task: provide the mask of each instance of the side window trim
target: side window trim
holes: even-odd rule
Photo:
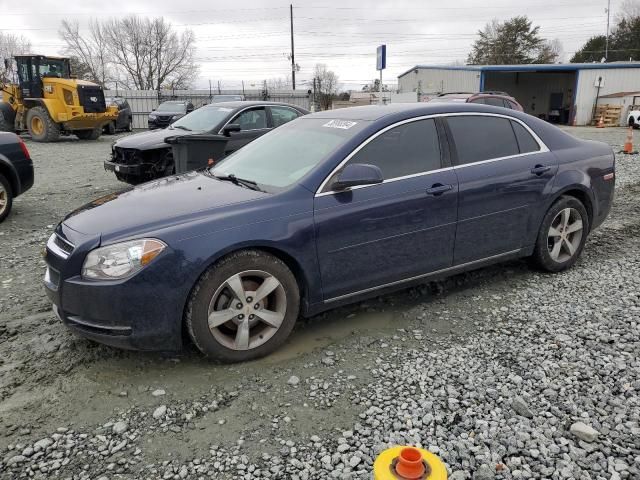
[[[451,169],[451,166],[446,166],[445,159],[445,154],[442,147],[441,129],[438,126],[439,118],[443,115],[427,115],[416,117],[409,119],[403,120],[388,126],[376,132],[361,143],[340,162],[323,181],[320,186],[316,191],[316,196],[322,196],[337,193],[331,190],[323,191],[327,186],[328,182],[342,169],[345,164],[370,142],[374,140],[379,136],[392,129],[406,124],[429,119],[433,119],[439,140],[440,152],[440,160],[441,168],[392,178],[383,180],[382,184],[389,183],[400,180],[426,175]],[[370,187],[371,185],[352,187],[351,190]],[[449,161],[448,154],[448,149],[446,149],[447,153],[447,162]]]
[[[539,150],[494,158],[463,164],[459,163],[453,137],[448,124],[446,124],[446,129],[449,142],[449,147],[452,152],[452,164],[454,169],[458,169],[481,164],[510,159],[517,157],[541,153],[550,151],[548,148],[535,132],[525,123],[519,119],[507,115],[483,113],[471,112],[466,113],[444,114],[443,117],[462,116],[489,116],[505,118],[513,122],[516,122],[523,126],[528,133],[532,136],[534,140],[539,146]],[[514,130],[514,134],[519,151],[520,146]],[[513,126],[510,127],[513,131]]]
[[[382,184],[398,180],[430,174],[453,169],[464,168],[469,166],[503,160],[516,157],[541,153],[550,151],[549,149],[540,138],[526,123],[519,119],[508,115],[493,113],[467,112],[461,112],[459,113],[449,113],[425,115],[404,120],[397,122],[382,129],[370,136],[345,157],[325,178],[316,190],[315,197],[334,194],[337,192],[331,191],[323,191],[330,179],[361,149],[372,140],[386,131],[403,124],[426,119],[446,119],[447,117],[462,116],[487,116],[503,118],[520,123],[539,145],[540,149],[537,151],[485,160],[467,164],[459,165],[457,161],[457,154],[451,133],[448,124],[444,120],[444,129],[446,133],[449,156],[451,166],[422,173],[415,174],[404,177],[398,177],[394,179],[385,180]],[[366,188],[370,187],[370,185],[353,187],[352,189]]]

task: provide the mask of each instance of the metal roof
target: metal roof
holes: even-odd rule
[[[425,69],[438,70],[457,70],[482,72],[487,71],[501,71],[518,72],[541,71],[572,71],[594,69],[640,68],[640,62],[613,62],[611,63],[574,63],[552,64],[530,64],[508,65],[469,65],[457,66],[445,65],[441,66],[437,65],[417,65],[400,74],[398,78],[403,76],[415,70]]]

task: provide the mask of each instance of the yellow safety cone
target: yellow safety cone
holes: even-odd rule
[[[414,447],[402,447],[398,446],[385,450],[379,454],[374,463],[373,470],[374,480],[447,480],[447,471],[443,462],[434,454],[426,450]]]

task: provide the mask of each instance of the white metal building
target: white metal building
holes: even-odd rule
[[[597,97],[618,92],[640,90],[640,62],[615,62],[606,64],[596,63],[580,64],[494,65],[472,66],[440,66],[418,65],[403,73],[398,78],[400,92],[418,92],[423,100],[444,92],[504,91],[515,97],[527,113],[546,119],[554,119],[564,124],[585,125],[590,123]]]

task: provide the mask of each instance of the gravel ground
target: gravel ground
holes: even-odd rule
[[[99,142],[66,141],[51,145],[29,144],[36,166],[36,187],[16,201],[14,214],[0,228],[0,478],[71,478],[75,479],[160,478],[279,479],[371,478],[372,463],[377,453],[391,444],[414,444],[438,453],[450,469],[450,480],[539,479],[615,480],[640,478],[640,199],[640,157],[618,155],[616,200],[609,220],[589,237],[582,259],[571,271],[558,275],[540,274],[519,261],[487,268],[331,312],[299,323],[290,342],[279,352],[263,360],[232,366],[211,365],[191,350],[179,356],[120,352],[70,335],[51,315],[40,282],[44,267],[39,253],[53,226],[66,213],[89,199],[124,186],[102,170],[101,161],[108,154],[110,139],[104,136]],[[625,129],[571,128],[573,135],[610,142],[617,151],[624,141]]]

